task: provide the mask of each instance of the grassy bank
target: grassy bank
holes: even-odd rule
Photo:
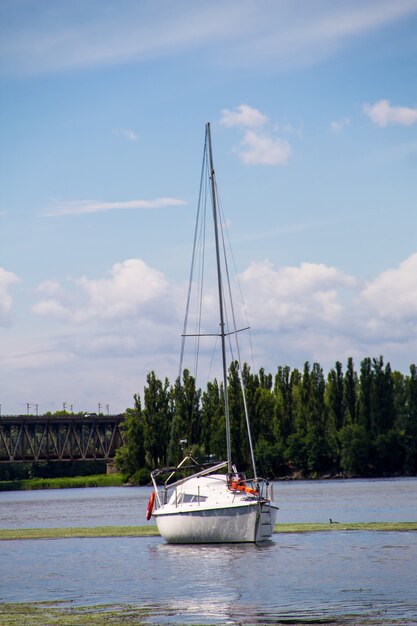
[[[86,476],[54,478],[34,478],[22,480],[4,481],[0,481],[0,491],[30,490],[51,489],[82,488],[93,487],[122,486],[123,480],[120,474],[108,475],[104,474]]]
[[[66,528],[11,529],[0,529],[0,540],[41,539],[84,538],[119,537],[138,537],[159,536],[156,525],[147,525],[145,526],[117,526]],[[417,522],[371,522],[373,523],[322,524],[318,523],[276,524],[274,533],[291,533],[351,531],[417,531]]]
[[[396,531],[400,532],[409,531],[417,531],[417,521],[413,522],[373,522],[351,523],[307,523],[285,524],[275,524],[274,533],[293,533],[334,531]]]
[[[59,626],[100,626],[104,625],[119,626],[130,624],[142,624],[144,618],[149,617],[151,610],[138,607],[132,607],[128,605],[124,607],[107,605],[103,606],[83,607],[60,606],[60,602],[35,602],[33,603],[12,603],[0,604],[1,621],[3,626]]]
[[[170,607],[169,602],[165,605],[161,604],[156,607],[143,607],[131,605],[102,605],[82,607],[74,607],[62,602],[35,602],[31,603],[10,603],[0,604],[2,626],[65,626],[120,626],[149,624],[149,617],[155,624],[155,618],[161,618],[161,622],[166,623],[167,617],[172,624],[172,617],[176,612]],[[298,621],[286,619],[278,623],[295,625],[310,624],[333,626],[364,626],[381,626],[380,618],[374,618],[368,615],[339,615],[334,617],[330,616],[313,617],[307,620]],[[384,620],[384,626],[401,626],[401,620]],[[194,626],[198,626],[198,622],[194,622]]]
[[[0,540],[35,539],[54,539],[99,537],[97,538],[108,537],[136,537],[155,536],[159,534],[156,526],[152,524],[145,526],[115,526],[93,527],[54,528],[20,529],[0,529]]]

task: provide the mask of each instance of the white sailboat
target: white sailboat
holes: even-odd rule
[[[227,460],[208,467],[199,465],[190,455],[186,455],[177,467],[165,470],[157,469],[151,473],[154,489],[148,503],[147,518],[154,517],[161,536],[169,543],[228,543],[261,542],[271,539],[278,508],[273,499],[272,484],[257,475],[242,377],[241,381],[252,466],[253,478],[248,481],[244,474],[238,472],[232,461],[226,356],[226,337],[233,334],[237,342],[237,331],[235,325],[232,332],[226,332],[224,293],[221,258],[221,244],[219,232],[219,210],[211,141],[210,124],[206,124],[205,146],[203,162],[207,164],[214,228],[219,308],[220,339],[221,344],[226,434]],[[158,484],[163,475],[167,476],[163,484]]]

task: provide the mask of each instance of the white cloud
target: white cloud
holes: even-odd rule
[[[140,259],[131,259],[114,265],[108,278],[97,280],[91,280],[85,277],[76,280],[75,283],[85,291],[89,298],[89,304],[87,309],[77,312],[77,318],[82,320],[86,317],[95,317],[109,319],[123,318],[137,314],[149,302],[157,300],[159,304],[162,297],[166,295],[168,290],[168,284],[162,273],[149,267]]]
[[[29,73],[52,72],[148,59],[155,56],[164,57],[185,52],[192,53],[210,48],[210,58],[231,64],[245,67],[249,65],[263,66],[269,62],[288,71],[289,66],[303,66],[319,61],[350,41],[415,14],[417,10],[416,0],[361,0],[346,0],[341,3],[325,0],[318,3],[305,0],[296,3],[280,2],[277,11],[277,3],[266,0],[251,2],[213,0],[209,3],[195,3],[179,0],[173,5],[162,0],[139,3],[133,0],[125,0],[122,12],[114,2],[103,0],[99,3],[65,3],[57,10],[54,0],[27,0],[24,5],[13,0],[6,0],[0,4],[0,21],[4,24],[0,54],[0,61],[3,73]]]
[[[173,302],[168,308],[166,301],[170,299],[168,284],[163,274],[147,265],[140,259],[130,259],[114,265],[106,278],[95,280],[85,277],[77,278],[72,281],[78,290],[70,299],[64,291],[61,297],[42,299],[31,308],[36,315],[44,317],[53,317],[59,319],[66,319],[72,323],[83,324],[93,320],[124,320],[142,315],[146,317],[150,316],[160,320],[170,312],[174,315],[175,309]]]
[[[10,313],[12,305],[12,297],[9,292],[9,288],[14,284],[20,281],[19,277],[15,274],[6,270],[0,266],[0,324],[7,324],[10,320]]]
[[[417,252],[394,269],[386,270],[365,285],[337,269],[320,264],[303,263],[298,267],[275,268],[267,262],[251,264],[241,275],[249,317],[255,337],[254,343],[260,365],[274,369],[277,364],[288,364],[299,368],[305,360],[316,360],[327,368],[337,360],[346,360],[350,355],[359,361],[366,356],[375,356],[382,354],[397,368],[404,368],[414,361],[417,348]]]
[[[366,104],[362,106],[365,114],[369,116],[372,121],[379,126],[384,127],[390,124],[396,124],[410,126],[417,122],[417,108],[413,108],[398,106],[392,106],[388,100],[381,100],[373,105]]]
[[[14,338],[14,350],[5,350],[4,358],[3,362],[8,371],[12,371],[14,376],[23,371],[23,380],[21,380],[21,388],[18,392],[18,396],[22,396],[22,390],[26,391],[26,386],[32,383],[32,374],[36,376],[43,371],[43,377],[47,371],[48,380],[44,382],[45,388],[50,384],[51,376],[56,376],[60,365],[72,361],[74,357],[72,353],[63,350],[52,341],[43,337],[34,337],[33,333],[28,336],[21,338],[21,346]],[[39,392],[29,394],[33,401],[39,401]],[[43,384],[40,380],[37,385],[42,388]],[[24,378],[30,379],[25,383]],[[27,376],[30,371],[31,376]]]
[[[52,317],[56,318],[69,319],[71,316],[69,309],[64,306],[64,304],[55,299],[51,299],[43,300],[33,305],[32,310],[36,315],[44,317]]]
[[[136,132],[131,129],[114,129],[113,131],[114,133],[123,137],[129,141],[134,142],[136,142],[139,138]]]
[[[152,200],[136,200],[116,202],[107,202],[86,200],[62,202],[55,203],[55,208],[48,210],[44,215],[48,217],[53,217],[67,215],[76,215],[93,213],[116,210],[137,209],[153,209],[169,207],[183,206],[187,203],[183,200],[166,197],[162,197]]]
[[[350,118],[345,117],[345,118],[336,121],[332,121],[330,125],[332,131],[335,132],[340,132],[345,128],[350,125],[351,121]]]
[[[244,43],[240,42],[239,51],[239,61],[258,65],[262,62],[274,61],[275,66],[285,70],[314,64],[329,56],[352,40],[383,28],[417,12],[417,0],[378,0],[364,0],[360,2],[348,0],[338,4],[329,0],[317,3],[306,0],[300,3],[284,3],[280,11],[275,11],[275,16],[264,12],[264,18],[256,34],[247,37]],[[269,3],[272,12],[276,3]]]
[[[21,389],[25,390],[24,400],[40,402],[43,406],[53,398],[57,410],[64,400],[70,400],[85,411],[91,402],[104,401],[112,403],[112,410],[122,410],[130,403],[135,392],[140,392],[147,373],[153,369],[161,377],[167,375],[172,382],[177,373],[185,287],[168,281],[162,274],[139,259],[131,259],[113,266],[104,278],[94,280],[84,277],[72,282],[70,297],[64,288],[35,305],[35,313],[45,319],[59,321],[60,334],[53,336],[50,325],[40,324],[41,332],[20,333],[17,337],[7,333],[3,340],[0,368],[2,375],[13,372],[12,390],[2,401],[10,403],[20,397]],[[268,261],[250,264],[240,276],[251,328],[256,367],[262,366],[273,373],[278,365],[286,364],[301,368],[304,361],[317,361],[326,369],[338,361],[353,355],[357,365],[363,357],[383,355],[396,368],[406,370],[417,352],[417,251],[395,268],[385,270],[365,285],[337,268],[317,263],[302,263],[297,266],[275,267]],[[203,377],[218,375],[210,367],[214,342],[208,340],[203,342],[199,369]],[[204,331],[213,332],[217,317],[215,310],[212,322]],[[250,359],[251,351],[242,349],[243,359]],[[213,294],[209,292],[207,305],[211,308]],[[247,342],[246,333],[240,333],[241,342]],[[238,327],[241,312],[236,308]],[[46,280],[43,294],[48,292]]]
[[[238,106],[234,112],[224,108],[221,112],[220,124],[227,127],[241,126],[246,127],[257,127],[262,126],[267,122],[268,118],[256,109],[244,104]]]
[[[48,280],[43,282],[37,287],[36,291],[39,293],[43,294],[52,295],[58,293],[61,289],[59,282],[52,280]]]
[[[227,109],[222,110],[219,123],[226,127],[236,127],[250,129],[245,131],[244,135],[241,141],[241,145],[245,149],[239,148],[234,150],[242,162],[247,165],[282,165],[286,164],[291,153],[291,147],[288,141],[274,135],[266,130],[260,132],[252,129],[267,125],[268,118],[258,110],[247,105],[242,104],[237,107],[235,111],[231,111]],[[290,126],[286,122],[286,133]]]
[[[351,335],[353,344],[370,339],[366,334],[371,331],[373,342],[379,337],[396,339],[410,332],[417,340],[417,251],[394,269],[387,269],[363,286],[353,277],[336,268],[316,263],[302,263],[298,266],[275,267],[267,261],[250,264],[240,276],[249,313],[249,318],[256,327],[267,333],[279,333],[284,329],[314,329],[318,332],[325,330]],[[96,324],[115,330],[114,324],[140,324],[147,327],[149,333],[159,335],[163,326],[170,326],[174,336],[182,323],[184,286],[170,284],[163,274],[140,259],[130,259],[115,264],[104,278],[94,279],[85,276],[71,280],[71,290],[58,287],[56,281],[44,281],[37,292],[49,296],[37,302],[31,310],[39,317],[59,319],[62,323],[75,324],[78,328]],[[0,285],[2,284],[3,314],[10,306],[11,300],[4,299],[4,289],[18,280],[16,276],[1,270]],[[212,312],[216,310],[215,293],[207,289],[204,305]],[[131,339],[124,339],[127,348]],[[107,341],[100,338],[102,346]]]
[[[79,347],[80,353],[96,356],[118,356],[137,355],[142,345],[140,341],[132,336],[113,333],[115,334],[108,333],[110,334],[94,336],[89,339]]]
[[[360,295],[360,300],[361,304],[366,306],[375,320],[385,320],[390,325],[399,320],[408,320],[413,322],[417,326],[417,253],[414,253],[399,265],[399,267],[394,269],[389,269],[383,272],[374,280],[365,287]]]
[[[125,0],[122,12],[110,0],[72,5],[64,5],[57,11],[54,0],[45,0],[40,7],[37,0],[28,0],[24,12],[11,0],[0,7],[0,21],[7,24],[0,51],[0,63],[4,72],[37,73],[62,71],[150,59],[148,57],[171,56],[182,51],[198,49],[209,42],[225,40],[238,34],[242,27],[234,21],[236,14],[235,9],[219,5],[215,7],[202,5],[196,8],[180,0],[174,9],[163,0],[138,3],[134,0]],[[246,11],[238,11],[244,23]]]
[[[301,138],[303,137],[304,129],[304,125],[302,121],[301,121],[296,125],[288,121],[285,121],[282,123],[274,125],[274,131],[279,131],[283,133]]]
[[[322,264],[303,263],[298,267],[284,267],[275,269],[273,265],[267,262],[253,263],[241,274],[241,279],[244,284],[243,290],[250,309],[249,318],[253,318],[265,328],[278,329],[310,326],[314,322],[339,323],[342,315],[343,307],[338,292],[355,287],[355,279],[332,267],[328,267]]]
[[[242,162],[249,165],[259,164],[268,165],[285,165],[290,157],[291,151],[291,146],[287,141],[280,138],[274,138],[265,134],[259,134],[253,131],[247,131],[241,143],[246,148],[243,150],[239,150],[238,155]]]

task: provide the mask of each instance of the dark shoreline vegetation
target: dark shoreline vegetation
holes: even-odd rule
[[[102,474],[98,474],[83,476],[52,478],[32,478],[17,480],[0,481],[0,492],[13,491],[31,491],[49,489],[95,488],[96,487],[114,487],[151,486],[150,478],[145,483],[144,479],[140,484],[129,481],[120,473],[115,473],[110,475]],[[294,472],[295,473],[281,477],[277,477],[273,480],[279,481],[298,480],[325,480],[356,479],[364,477],[340,473],[336,475],[328,474],[310,476],[304,473]],[[398,474],[392,475],[374,476],[370,478],[400,478],[405,476]],[[141,472],[141,477],[150,477],[150,472],[146,469]]]
[[[348,358],[346,370],[338,360],[325,378],[321,365],[305,362],[303,371],[280,365],[274,377],[262,369],[254,375],[245,363],[241,372],[245,385],[258,473],[270,479],[304,479],[415,476],[417,472],[417,366],[412,364],[407,375],[392,370],[381,357],[363,359],[357,373],[352,358]],[[216,380],[208,382],[205,390],[197,389],[194,377],[185,369],[182,376],[172,385],[167,378],[159,380],[153,371],[148,374],[142,402],[138,393],[134,397],[134,408],[127,408],[121,428],[124,434],[124,444],[116,451],[115,464],[121,476],[112,478],[120,484],[149,485],[151,468],[177,464],[188,451],[200,463],[225,458],[224,386]],[[24,463],[0,465],[0,481],[13,481],[17,488],[43,488],[81,486],[94,486],[94,476],[91,484],[62,478],[105,473],[105,461],[74,462]],[[232,438],[232,457],[241,471],[248,470],[250,457],[237,362],[233,362],[229,367],[228,389]],[[111,483],[112,477],[103,477],[100,486]],[[61,483],[46,480],[61,477]]]
[[[60,461],[29,463],[23,462],[0,464],[0,491],[27,490],[94,487],[119,486],[123,485],[125,480],[121,473],[106,475],[106,462],[100,461]]]
[[[106,475],[106,474],[70,477],[50,478],[32,478],[20,480],[0,481],[0,491],[21,491],[51,489],[86,488],[99,487],[107,487],[122,486],[124,483],[123,477],[119,474]]]

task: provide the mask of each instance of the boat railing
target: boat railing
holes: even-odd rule
[[[168,481],[177,471],[189,469],[188,467],[180,464],[177,468],[167,468],[164,470],[155,470],[151,473],[151,477],[157,501],[159,507],[168,502],[168,492],[171,492],[180,485],[186,482],[190,479],[190,476],[184,477],[172,483],[168,483]],[[195,478],[218,472],[219,470],[224,469],[227,465],[227,460],[216,465],[212,465],[192,474],[192,477]],[[162,487],[157,484],[156,479],[159,475],[169,473],[169,476]],[[163,496],[163,503],[160,496],[162,490]]]
[[[273,501],[273,484],[268,480],[260,477],[256,478],[248,479],[242,474],[235,475],[231,474],[228,478],[228,486],[231,491],[241,492],[245,492],[249,495],[253,495],[262,500],[266,500]]]
[[[271,501],[275,500],[274,499],[273,490],[273,485],[269,480],[262,478],[258,478],[258,482],[260,485],[260,496],[265,499]]]
[[[172,483],[168,483],[168,480],[174,476],[177,472],[195,468],[196,466],[187,466],[183,465],[186,457],[179,466],[151,472],[151,476],[156,496],[157,508],[167,504],[170,496],[173,492],[177,493],[177,488],[189,480],[190,476],[183,477]],[[244,491],[248,494],[263,500],[269,501],[273,501],[273,486],[267,479],[261,478],[255,478],[247,479],[245,475],[240,473],[234,474],[227,474],[227,485],[230,490],[238,492]],[[192,474],[193,478],[201,477],[210,474],[214,474],[227,466],[227,460],[220,463],[206,467]],[[156,478],[164,474],[170,474],[162,486],[157,484]],[[177,495],[175,499],[176,506],[178,506]]]

